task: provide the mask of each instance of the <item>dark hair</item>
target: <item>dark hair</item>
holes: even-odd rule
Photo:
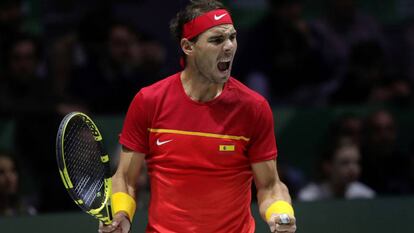
[[[13,158],[15,157],[13,153],[7,150],[0,148],[0,157]]]
[[[316,171],[315,175],[317,180],[321,182],[322,181],[326,178],[326,175],[323,167],[325,163],[330,163],[334,161],[337,155],[338,151],[346,147],[354,147],[360,149],[359,147],[351,138],[344,136],[345,137],[341,137],[334,141],[330,143],[329,142],[321,153],[319,157],[316,161]]]
[[[113,29],[118,28],[123,28],[127,30],[130,33],[137,37],[138,40],[141,39],[141,35],[136,26],[132,23],[128,21],[124,20],[112,20],[109,24],[106,33],[106,40],[109,40],[110,37]]]
[[[170,23],[170,30],[173,36],[179,41],[181,40],[183,32],[183,28],[184,24],[205,13],[213,10],[220,9],[224,9],[224,5],[220,1],[216,0],[190,0],[190,3],[183,9],[176,14],[175,18],[172,19]],[[196,37],[191,40],[196,41],[198,37]]]
[[[337,118],[332,121],[329,127],[329,138],[328,138],[332,143],[336,143],[336,141],[342,137],[347,136],[348,136],[350,132],[349,131],[345,126],[344,124],[349,120],[360,120],[362,123],[362,119],[356,114],[351,112],[348,112],[341,115]]]
[[[345,147],[355,147],[359,148],[357,144],[350,138],[346,136],[341,136],[343,137],[339,137],[335,142],[329,144],[322,153],[320,158],[320,162],[330,162],[334,160],[338,151]]]

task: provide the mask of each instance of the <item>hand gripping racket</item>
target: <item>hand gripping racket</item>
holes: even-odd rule
[[[110,224],[112,221],[112,213],[110,205],[111,185],[111,178],[109,161],[109,157],[103,148],[102,137],[97,127],[91,119],[86,114],[79,112],[72,112],[65,116],[61,123],[57,134],[56,149],[57,162],[59,170],[63,183],[69,194],[76,204],[85,212],[93,216],[101,221],[105,224]]]

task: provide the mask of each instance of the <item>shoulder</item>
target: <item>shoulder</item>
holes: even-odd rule
[[[143,88],[136,94],[134,100],[138,99],[145,102],[152,102],[161,99],[168,94],[173,87],[174,87],[176,79],[179,78],[180,73],[176,73],[161,80],[153,84]]]
[[[143,88],[140,91],[143,95],[148,96],[156,96],[156,95],[164,92],[173,86],[177,78],[179,78],[179,74],[181,73],[176,73],[161,80],[153,84]]]
[[[375,195],[375,191],[366,185],[360,182],[352,182],[349,186],[346,195],[347,198],[373,198]]]
[[[228,86],[229,90],[233,92],[239,100],[246,104],[250,105],[255,106],[263,104],[268,104],[266,99],[261,95],[248,87],[236,79],[232,77],[231,77],[228,82]]]
[[[274,121],[273,114],[272,110],[267,100],[262,96],[258,93],[252,90],[243,84],[239,81],[233,78],[231,78],[228,83],[228,88],[231,95],[231,100],[230,102],[235,110],[236,111],[238,110],[242,112],[245,119],[249,119],[249,122],[256,122],[253,124],[260,124],[264,127],[268,127],[273,128]],[[252,124],[251,127],[256,128]],[[254,129],[253,132],[257,132]]]
[[[311,183],[307,185],[302,189],[300,190],[298,195],[298,199],[302,201],[312,201],[316,200],[321,199],[323,191],[321,190],[323,190],[321,186],[321,185],[315,183]]]
[[[153,109],[154,105],[155,105],[170,93],[171,93],[171,90],[174,86],[175,81],[178,77],[179,79],[179,73],[172,75],[165,78],[149,86],[142,88],[134,97],[130,105],[130,108],[140,106],[144,107],[147,111],[151,109]]]

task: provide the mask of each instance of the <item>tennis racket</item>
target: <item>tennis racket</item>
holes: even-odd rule
[[[109,156],[103,149],[102,137],[97,127],[91,119],[86,114],[79,112],[72,112],[65,116],[60,124],[57,135],[56,144],[56,152],[58,168],[64,185],[74,202],[85,212],[93,216],[101,221],[105,224],[110,224],[112,221],[112,213],[110,205],[111,185],[111,178],[109,160]]]

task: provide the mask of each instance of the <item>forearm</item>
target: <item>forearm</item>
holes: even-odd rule
[[[136,204],[135,196],[136,198],[136,181],[140,173],[140,169],[143,163],[144,159],[144,155],[127,149],[123,148],[120,156],[120,160],[117,171],[112,178],[112,205],[114,213],[123,212],[127,213],[131,221],[135,212]]]
[[[112,178],[112,193],[121,192],[126,193],[132,197],[136,197],[136,186],[137,182],[142,166],[144,162],[145,155],[140,153],[135,152],[124,147],[122,147],[118,168],[116,172]]]
[[[117,171],[112,178],[112,193],[114,193],[121,192],[126,193],[132,197],[136,197],[135,196],[136,189],[133,181],[132,183],[131,181],[126,174],[118,173]]]
[[[288,189],[285,184],[278,180],[278,181],[266,187],[267,186],[259,188],[258,189],[257,195],[258,201],[260,214],[265,221],[266,219],[265,215],[267,210],[271,204],[277,201],[283,201],[287,202],[291,205],[291,198]]]

